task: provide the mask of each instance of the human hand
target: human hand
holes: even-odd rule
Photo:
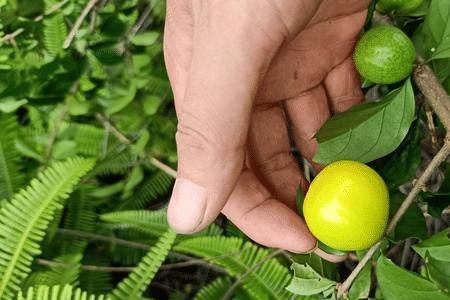
[[[295,252],[308,252],[315,248],[316,241],[296,211],[295,196],[298,185],[306,192],[308,184],[290,150],[288,128],[300,153],[310,162],[318,145],[313,136],[333,113],[343,111],[363,100],[359,78],[353,66],[351,56],[355,43],[364,23],[369,0],[303,0],[293,1],[271,0],[222,1],[214,0],[168,0],[164,47],[167,67],[175,98],[175,105],[179,122],[176,138],[179,158],[178,175],[168,210],[168,222],[179,233],[193,233],[203,229],[214,220],[221,211],[248,236],[258,243]]]

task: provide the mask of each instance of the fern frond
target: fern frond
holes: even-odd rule
[[[215,280],[202,288],[202,289],[198,291],[193,300],[214,300],[221,299],[224,294],[225,294],[232,284],[231,278],[227,277],[220,277]]]
[[[67,202],[67,210],[64,222],[64,228],[69,229],[77,230],[85,232],[90,232],[94,229],[96,216],[95,209],[93,202],[93,198],[91,195],[92,190],[95,189],[93,185],[84,184],[84,185],[78,187],[71,195]],[[79,240],[73,239],[71,240],[64,241],[61,249],[61,253],[82,253],[87,245],[89,243],[85,240]]]
[[[55,286],[51,287],[43,285],[29,288],[25,293],[19,292],[19,293],[16,299],[19,300],[109,300],[110,298],[104,295],[88,295],[87,292],[83,291],[79,288],[75,289],[72,285]]]
[[[11,198],[16,191],[20,188],[23,182],[23,178],[19,170],[19,165],[20,157],[18,152],[15,148],[15,142],[17,137],[18,127],[16,118],[12,115],[0,114],[0,200]]]
[[[202,237],[192,238],[181,242],[173,248],[181,252],[206,258],[213,263],[225,268],[231,276],[238,277],[256,265],[261,264],[252,272],[248,276],[243,283],[243,288],[251,295],[257,299],[288,299],[293,295],[284,288],[290,283],[291,275],[288,268],[280,264],[276,259],[272,258],[264,261],[270,252],[250,242],[245,242],[240,238],[218,236],[216,237]]]
[[[158,236],[163,232],[168,229],[167,219],[167,214],[165,209],[155,211],[145,210],[123,211],[113,212],[104,214],[100,216],[100,219],[106,222],[118,224],[122,224],[126,226],[133,227],[151,235]]]
[[[101,214],[100,219],[109,223],[118,224],[118,229],[124,229],[133,228],[148,234],[155,236],[160,236],[162,232],[166,231],[169,227],[167,221],[167,210],[165,209],[155,210],[157,211],[143,210],[118,211],[109,213]],[[221,235],[223,231],[220,227],[214,224],[212,224],[203,231],[196,234],[199,236],[212,236]],[[183,236],[179,236],[180,240],[184,238]]]
[[[135,193],[131,197],[127,199],[120,205],[119,210],[128,210],[141,209],[145,207],[150,203],[155,200],[159,199],[162,195],[166,194],[171,188],[173,184],[173,178],[163,172],[157,172],[156,174],[147,179],[141,184],[138,187]]]
[[[19,289],[21,282],[30,272],[30,267],[33,257],[41,253],[39,244],[45,235],[45,231],[54,214],[55,210],[62,208],[61,202],[68,197],[81,177],[93,167],[94,161],[78,158],[73,158],[63,162],[55,163],[32,180],[29,186],[19,192],[8,202],[3,205],[0,210],[0,243],[1,247],[0,252],[0,299],[11,299]]]
[[[62,14],[56,14],[52,16],[44,19],[44,27],[43,31],[44,35],[43,41],[46,49],[51,56],[56,56],[62,51],[62,47],[65,39],[67,35],[67,28]]]
[[[172,231],[167,231],[160,239],[157,244],[153,247],[129,276],[123,280],[111,294],[111,298],[124,300],[131,299],[135,299],[140,297],[152,279],[167,256],[170,249],[176,238],[176,234]]]
[[[112,273],[102,272],[98,272],[87,270],[82,270],[80,274],[80,287],[81,289],[93,294],[102,294],[107,293],[113,289],[112,282]],[[103,253],[99,253],[94,251],[89,251],[90,249],[89,247],[82,260],[82,264],[91,265],[107,266],[110,264],[109,260]]]
[[[105,130],[92,125],[86,124],[81,124],[73,122],[63,122],[61,125],[60,130],[64,136],[71,140],[75,141],[77,145],[77,153],[85,155],[94,156],[98,156],[102,148],[105,137]]]
[[[105,158],[97,162],[96,166],[91,173],[94,175],[104,175],[121,174],[125,174],[129,170],[135,165],[137,159],[136,155],[132,154],[128,149],[113,149]]]
[[[74,286],[78,286],[78,282],[81,269],[81,263],[82,254],[78,253],[79,254],[73,254],[63,255],[54,259],[55,265],[51,267],[44,271],[34,272],[26,279],[26,283],[22,289],[27,289],[33,286],[43,285],[48,286],[64,285],[69,284]],[[61,265],[56,264],[61,262]],[[36,274],[38,276],[32,276]]]

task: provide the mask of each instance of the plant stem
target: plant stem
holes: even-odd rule
[[[392,233],[401,218],[412,203],[420,191],[425,185],[431,176],[446,159],[450,154],[450,98],[429,66],[423,63],[423,59],[417,56],[417,64],[413,72],[413,77],[419,89],[424,96],[425,100],[440,119],[447,132],[443,147],[437,153],[421,175],[415,182],[413,187],[391,220],[385,235]],[[358,264],[346,280],[338,287],[337,299],[341,298],[347,291],[361,270],[379,248],[382,242],[379,242],[371,247],[365,256]]]
[[[57,233],[78,238],[91,240],[102,241],[116,244],[135,249],[150,250],[152,246],[142,243],[134,242],[114,237],[97,234],[81,231],[69,229],[62,228],[58,228]],[[240,254],[241,252],[228,253],[224,255],[209,258],[208,260],[204,259],[200,259],[194,258],[190,256],[175,252],[171,251],[168,255],[178,259],[185,260],[185,262],[180,263],[176,263],[165,265],[168,267],[162,267],[162,269],[167,268],[167,269],[181,267],[185,267],[193,265],[203,265],[203,266],[213,270],[218,273],[223,274],[225,271],[221,268],[209,263],[209,260],[213,260],[218,258],[236,255]]]
[[[84,8],[83,10],[77,19],[68,35],[65,40],[63,44],[63,48],[66,49],[70,46],[78,31],[82,23],[90,11],[98,1],[99,0],[90,0]]]
[[[351,285],[356,278],[357,276],[362,270],[366,264],[379,249],[381,245],[382,241],[381,240],[371,247],[354,269],[344,282],[338,287],[337,295],[337,299],[339,299],[345,294],[346,294]]]
[[[443,125],[447,131],[450,131],[450,97],[442,86],[437,78],[429,66],[423,63],[423,58],[417,57],[418,64],[414,70],[413,76],[416,84],[424,96],[426,101],[431,107],[434,112],[438,115]]]
[[[42,19],[47,15],[49,15],[58,10],[62,7],[67,3],[70,1],[68,0],[64,0],[54,5],[47,11],[43,14],[37,16],[32,20],[36,22],[43,20]],[[7,34],[0,39],[0,43],[7,41],[11,41],[15,39],[18,35],[22,34],[25,30],[24,28],[20,28],[9,34]]]
[[[221,299],[222,300],[226,300],[230,299],[234,292],[236,288],[238,288],[249,275],[257,270],[260,266],[274,257],[282,253],[283,253],[284,250],[280,249],[278,249],[267,256],[251,267],[236,280],[230,287]]]
[[[108,118],[99,113],[96,113],[95,116],[97,120],[101,122],[106,129],[111,131],[111,132],[118,140],[124,144],[129,145],[133,144],[133,141],[131,140],[124,134],[114,126]],[[159,160],[153,157],[149,157],[149,162],[157,168],[161,170],[170,176],[174,178],[176,178],[177,174],[177,171]]]

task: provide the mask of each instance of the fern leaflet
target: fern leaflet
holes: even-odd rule
[[[1,258],[0,263],[0,299],[11,299],[19,289],[21,282],[30,272],[30,267],[33,257],[40,254],[40,243],[45,235],[45,231],[54,214],[55,210],[62,208],[61,201],[67,198],[81,177],[93,167],[94,161],[78,158],[74,158],[63,162],[55,163],[32,180],[29,186],[19,192],[8,202],[3,205],[0,210],[0,243],[2,247],[0,251]]]
[[[8,199],[12,197],[14,193],[21,185],[23,181],[22,175],[20,174],[18,165],[20,158],[14,144],[17,137],[18,125],[15,116],[1,114],[0,117],[0,186],[0,199]]]
[[[263,262],[270,252],[249,242],[245,242],[241,239],[232,237],[215,236],[211,237],[204,237],[192,238],[181,242],[173,248],[181,252],[207,258],[213,263],[225,268],[231,276],[238,277],[256,265],[262,263],[255,271],[250,273],[243,283],[243,287],[249,294],[257,299],[288,299],[293,295],[285,289],[291,279],[291,275],[288,268],[280,264],[276,259],[272,258]]]
[[[51,287],[43,285],[36,287],[32,287],[27,290],[25,294],[20,291],[16,299],[19,300],[109,300],[108,296],[102,295],[89,295],[85,292],[80,289],[74,289],[74,287],[70,285],[56,286]]]
[[[63,42],[67,35],[67,28],[62,14],[56,14],[48,18],[44,19],[44,43],[45,47],[51,56],[55,56],[59,54],[62,50]]]
[[[137,299],[141,296],[148,284],[152,279],[167,256],[170,249],[175,240],[177,234],[170,230],[162,236],[158,242],[147,254],[141,261],[131,274],[126,278],[112,291],[111,298],[123,300],[133,299]]]
[[[219,299],[225,294],[232,284],[232,282],[230,278],[226,277],[220,277],[215,280],[198,291],[193,300],[215,300]]]

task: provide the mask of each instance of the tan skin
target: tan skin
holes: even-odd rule
[[[178,176],[168,210],[168,222],[179,233],[192,233],[202,230],[213,221],[221,211],[253,240],[266,246],[280,248],[299,253],[313,250],[317,242],[295,210],[295,194],[299,184],[305,192],[308,184],[290,150],[289,135],[305,159],[311,160],[317,148],[317,143],[314,137],[318,130],[333,113],[343,111],[363,100],[359,77],[355,71],[351,58],[353,48],[365,21],[368,0],[184,0],[168,0],[164,47],[167,67],[175,98],[175,104],[179,123],[176,137],[179,157]],[[335,259],[318,252],[329,260]]]

